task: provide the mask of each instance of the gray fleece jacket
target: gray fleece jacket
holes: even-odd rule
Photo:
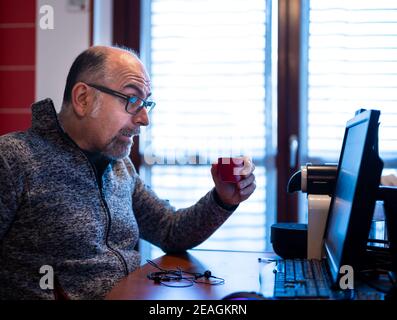
[[[102,177],[102,190],[97,183],[93,166],[83,152],[61,129],[52,101],[47,99],[32,105],[32,127],[27,131],[8,134],[0,137],[0,299],[54,299],[54,291],[40,288],[40,279],[44,276],[39,271],[44,264],[52,267],[58,284],[71,299],[102,299],[116,282],[140,265],[140,255],[135,249],[139,236],[168,252],[182,251],[198,245],[206,239],[233,213],[218,205],[213,190],[208,193],[194,205],[185,209],[176,210],[166,201],[159,199],[153,191],[142,182],[129,158],[111,162],[106,168]]]

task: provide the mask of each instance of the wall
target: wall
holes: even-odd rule
[[[67,73],[75,57],[90,45],[90,21],[91,17],[89,5],[89,0],[72,1],[68,0],[0,0],[0,135],[11,131],[24,130],[30,127],[31,119],[30,105],[35,101],[48,97],[53,98],[57,111],[60,109]],[[54,16],[54,29],[40,29],[40,20],[45,15],[39,11],[42,5],[49,5],[53,8]],[[83,7],[72,4],[81,2]]]
[[[54,9],[54,30],[42,30],[37,23],[36,32],[37,41],[36,78],[36,101],[48,97],[53,99],[57,111],[60,111],[64,88],[68,71],[75,57],[90,45],[90,23],[89,0],[83,1],[87,4],[83,9],[69,5],[74,1],[64,0],[37,0],[37,21],[44,15],[39,15],[39,8],[43,5],[51,5]]]
[[[36,41],[35,26],[36,18],[35,14],[36,0],[0,0],[0,98],[0,135],[12,131],[19,130],[23,130],[29,127],[31,119],[30,110],[30,104],[35,100],[35,76],[36,72],[35,61]]]

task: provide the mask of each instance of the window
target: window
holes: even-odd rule
[[[302,109],[305,114],[303,128],[308,128],[302,140],[307,142],[304,152],[308,160],[313,162],[336,161],[341,147],[345,123],[353,116],[355,111],[360,108],[381,110],[381,121],[379,142],[380,154],[388,168],[397,168],[397,53],[397,4],[393,1],[352,0],[348,1],[334,0],[312,0],[304,1],[303,22],[303,83],[307,85],[307,95],[303,91]]]
[[[394,173],[397,166],[397,106],[397,5],[392,1],[352,0],[348,1],[334,0],[302,0],[301,97],[301,164],[311,163],[337,162],[342,142],[346,122],[354,116],[355,111],[361,108],[368,109],[377,109],[381,111],[379,138],[379,147],[380,155],[385,163],[384,174]],[[307,203],[305,195],[300,196],[300,217],[304,222],[307,218]]]
[[[275,209],[274,126],[272,91],[275,87],[272,81],[272,38],[271,1],[255,0],[248,1],[230,0],[153,0],[143,2],[143,52],[151,53],[141,56],[151,73],[154,98],[157,103],[156,109],[151,116],[151,124],[144,132],[140,151],[144,158],[141,174],[161,198],[169,199],[176,208],[186,207],[193,204],[208,192],[213,184],[210,172],[210,165],[218,156],[251,155],[256,166],[257,189],[249,200],[241,204],[237,210],[219,230],[198,248],[254,251],[271,249],[268,232],[274,220]]]

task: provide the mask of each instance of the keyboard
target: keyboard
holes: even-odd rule
[[[275,276],[274,297],[279,298],[330,298],[332,292],[329,285],[330,284],[328,274],[325,266],[320,260],[298,259],[286,259],[284,260],[277,260],[277,264],[275,270]]]

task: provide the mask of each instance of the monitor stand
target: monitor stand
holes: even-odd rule
[[[391,269],[391,273],[396,280],[397,272],[397,187],[379,186],[378,192],[377,199],[383,202],[385,217],[386,228],[389,242],[389,248],[391,256]],[[391,300],[395,301],[397,298],[397,286],[395,282],[385,297],[386,300]]]
[[[380,186],[378,190],[377,200],[383,201],[385,216],[385,220],[388,237],[389,242],[389,246],[392,260],[392,270],[395,274],[397,271],[397,187]]]

